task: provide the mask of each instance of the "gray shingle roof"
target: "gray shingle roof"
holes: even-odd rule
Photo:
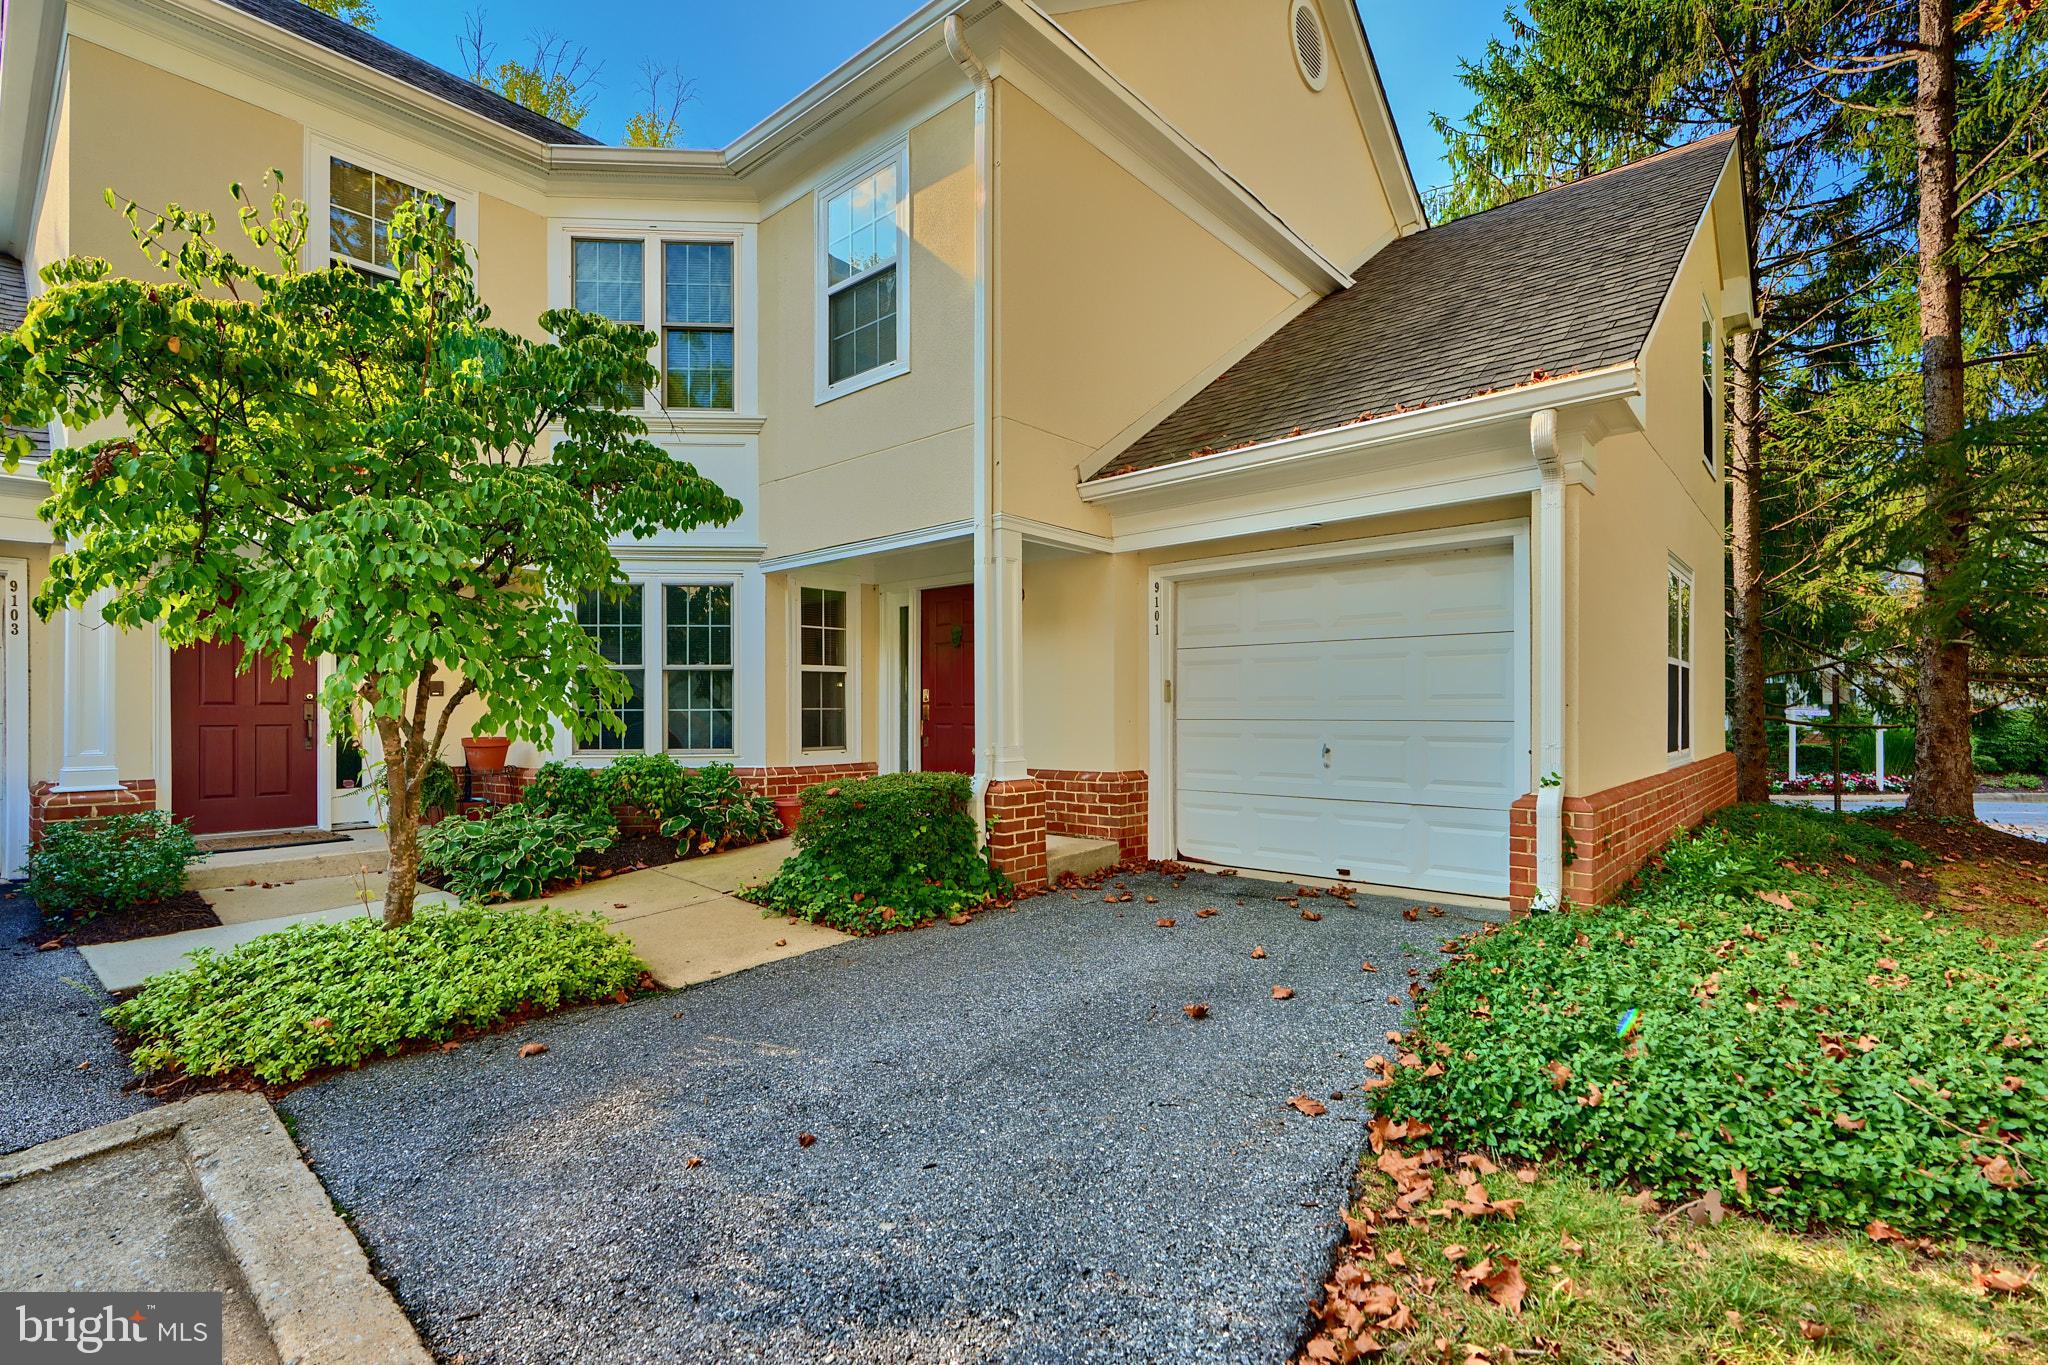
[[[1095,478],[1152,468],[1224,449],[1357,422],[1366,415],[1431,406],[1526,382],[1536,370],[1559,376],[1631,360],[1639,354],[1725,162],[1733,134],[1723,134],[1394,241],[1361,266],[1351,286],[1316,303],[1286,324],[1116,457]]]
[[[11,256],[0,252],[0,333],[13,332],[24,320],[29,298],[23,263]],[[4,429],[9,434],[23,434],[29,438],[34,449],[32,458],[39,458],[48,452],[48,431],[9,426]]]
[[[541,115],[340,20],[331,17],[294,0],[220,0],[225,5],[263,21],[538,141],[553,144],[598,144],[598,140]]]

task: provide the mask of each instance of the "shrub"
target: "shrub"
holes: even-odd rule
[[[1972,745],[1976,768],[1985,773],[2038,773],[2048,770],[2048,725],[2040,708],[2009,708],[1992,712],[1978,718],[1973,727]]]
[[[614,824],[610,789],[600,770],[552,760],[538,770],[522,795],[520,805],[533,814],[573,816],[588,824]]]
[[[618,757],[598,773],[601,787],[608,793],[612,807],[633,806],[657,824],[680,812],[687,784],[688,772],[670,756],[655,754],[636,754]]]
[[[712,763],[686,775],[678,801],[661,828],[664,835],[678,841],[682,853],[707,853],[716,849],[756,843],[778,836],[781,827],[772,800],[745,787],[730,764]]]
[[[1606,1182],[1638,1182],[1671,1199],[1718,1188],[1731,1205],[1794,1224],[1888,1222],[1899,1229],[2021,1246],[2048,1236],[2048,1139],[2048,952],[1928,920],[1865,871],[1927,856],[1909,842],[1859,820],[1805,810],[1747,806],[1676,842],[1624,905],[1525,918],[1471,940],[1419,1009],[1419,1026],[1386,1094],[1392,1115],[1427,1119],[1450,1141],[1527,1159],[1562,1154]]]
[[[623,940],[608,932],[599,918],[552,909],[470,908],[428,909],[403,927],[387,929],[367,918],[300,925],[244,943],[226,954],[193,953],[190,967],[150,978],[134,998],[105,1011],[110,1022],[137,1041],[132,1061],[139,1073],[177,1070],[199,1077],[247,1073],[267,1083],[288,1083],[320,1068],[353,1066],[410,1042],[445,1040],[461,1028],[481,1028],[526,1011],[542,1012],[631,990],[646,969]]]
[[[451,766],[437,757],[431,761],[422,782],[419,794],[420,806],[422,814],[438,811],[444,814],[454,812],[460,804],[460,789]]]
[[[578,853],[608,849],[616,837],[616,828],[571,813],[540,815],[522,805],[510,806],[485,819],[445,821],[420,832],[421,857],[447,889],[465,900],[513,900],[540,897],[552,885],[573,877]]]
[[[979,845],[971,810],[972,786],[965,774],[904,772],[809,788],[801,794],[802,812],[795,835],[796,850],[772,880],[750,894],[770,909],[859,934],[914,926],[1006,893],[1010,884]]]
[[[201,855],[187,824],[156,810],[59,823],[48,826],[26,861],[27,892],[45,915],[79,920],[176,895],[183,889],[187,867]]]

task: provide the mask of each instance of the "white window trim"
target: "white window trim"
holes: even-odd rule
[[[729,567],[697,568],[687,565],[663,565],[644,569],[628,567],[628,585],[643,593],[643,696],[646,704],[645,741],[641,749],[587,749],[566,722],[557,753],[570,761],[587,766],[601,765],[627,754],[666,754],[686,766],[719,761],[745,767],[758,754],[759,704],[763,663],[755,602],[759,577]],[[667,747],[665,594],[658,590],[668,584],[702,584],[727,586],[731,593],[731,665],[733,676],[733,745],[726,749],[674,749]]]
[[[418,167],[373,151],[309,132],[306,145],[305,201],[308,213],[306,268],[313,270],[326,269],[337,262],[330,245],[329,223],[331,160],[338,158],[450,200],[455,205],[455,234],[474,253],[477,242],[478,193]],[[348,263],[375,273],[383,273],[377,266],[348,259]],[[251,187],[252,197],[260,197],[262,186]]]
[[[1667,746],[1668,765],[1677,766],[1692,760],[1694,716],[1690,713],[1697,710],[1695,661],[1698,651],[1697,642],[1698,590],[1695,576],[1687,564],[1673,556],[1667,560],[1666,597],[1664,605],[1664,636],[1667,647],[1664,672],[1667,676],[1659,680],[1667,705],[1663,731]],[[1687,741],[1682,748],[1669,749],[1669,669],[1674,663],[1684,669],[1686,683],[1681,689],[1682,703],[1689,713],[1681,717],[1681,728]],[[1671,589],[1674,582],[1682,582],[1688,590],[1686,613],[1682,625],[1683,644],[1689,657],[1681,659],[1670,652],[1669,614]]]
[[[860,684],[862,631],[861,605],[862,589],[858,582],[828,576],[791,578],[788,588],[789,658],[789,748],[803,759],[840,759],[853,762],[861,753],[860,719],[862,712]],[[805,666],[802,661],[802,593],[805,588],[825,589],[844,593],[846,600],[846,705],[845,746],[833,748],[805,748],[802,733],[802,677],[808,671],[833,671],[830,666]]]
[[[738,419],[760,421],[757,352],[756,238],[754,225],[708,220],[652,220],[588,216],[555,220],[551,225],[549,252],[549,307],[573,307],[573,242],[579,239],[619,241],[638,240],[643,244],[643,327],[656,337],[648,358],[662,387],[647,393],[639,412],[644,418],[660,414],[683,426],[700,421],[724,423]],[[669,408],[664,405],[666,336],[662,316],[663,259],[662,244],[666,242],[726,242],[734,247],[734,405],[731,409]]]
[[[900,139],[883,151],[863,159],[814,193],[814,349],[815,405],[820,405],[910,372],[910,312],[911,196],[907,139]],[[829,278],[828,203],[856,182],[893,163],[896,169],[897,195],[894,215],[897,229],[896,284],[896,355],[895,360],[834,384],[829,381],[829,298],[833,287]]]
[[[1713,349],[1711,369],[1711,380],[1714,405],[1703,438],[1702,458],[1707,471],[1718,480],[1720,476],[1725,437],[1723,432],[1726,404],[1724,354],[1725,341],[1716,312],[1707,297],[1701,296],[1702,320],[1712,340]]]

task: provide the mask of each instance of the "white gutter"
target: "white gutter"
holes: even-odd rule
[[[1524,420],[1538,410],[1638,395],[1642,380],[1635,362],[1625,363],[1334,428],[1271,440],[1235,449],[1081,483],[1078,491],[1084,502],[1110,501],[1137,493],[1154,492],[1254,470],[1267,471],[1348,454],[1377,446],[1512,420]]]
[[[1564,588],[1564,464],[1557,447],[1557,411],[1546,407],[1530,415],[1530,449],[1542,479],[1535,499],[1534,551],[1535,563],[1535,706],[1538,740],[1535,759],[1536,803],[1536,888],[1531,908],[1538,911],[1559,909],[1563,903],[1562,804],[1564,793],[1564,664],[1565,629]]]

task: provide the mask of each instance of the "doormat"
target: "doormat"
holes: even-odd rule
[[[203,852],[207,854],[240,851],[275,849],[302,846],[350,842],[349,835],[314,829],[277,831],[251,834],[224,834],[200,836],[198,842]]]

